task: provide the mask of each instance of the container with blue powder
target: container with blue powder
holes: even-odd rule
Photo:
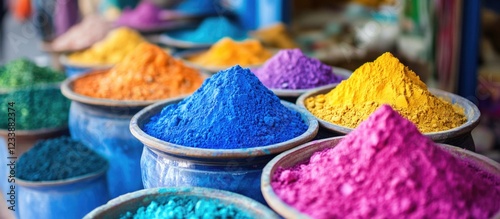
[[[18,188],[18,196],[19,214],[20,218],[80,218],[95,208],[107,202],[109,198],[105,173],[108,167],[108,163],[106,159],[102,157],[83,144],[68,137],[60,137],[51,139],[39,141],[27,152],[22,155],[17,162],[16,167],[16,176],[15,181]]]
[[[166,33],[161,38],[163,43],[176,47],[208,47],[221,39],[225,37],[229,37],[236,41],[247,39],[247,32],[234,22],[223,16],[218,16],[216,17],[210,17],[205,19],[196,29],[180,30],[175,31]]]
[[[231,218],[235,219],[266,218],[272,219],[279,218],[278,215],[265,206],[249,198],[230,192],[206,188],[188,187],[182,188],[160,188],[146,189],[124,195],[119,198],[112,200],[106,204],[96,209],[84,217],[84,219],[97,218],[143,219],[158,218],[166,219],[187,218],[199,219],[206,218]]]
[[[311,140],[317,134],[318,122],[298,107],[288,102],[283,102],[262,84],[249,69],[234,66],[211,77],[193,94],[187,98],[157,103],[142,110],[132,118],[130,127],[133,135],[145,144],[141,160],[141,166],[144,188],[179,186],[192,186],[207,187],[227,190],[242,194],[263,202],[263,198],[260,189],[260,176],[264,165],[277,154]]]

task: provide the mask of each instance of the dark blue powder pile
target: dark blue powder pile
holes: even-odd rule
[[[179,103],[166,106],[160,113],[152,117],[144,128],[146,133],[159,139],[180,145],[199,148],[222,149],[229,149],[248,148],[260,146],[265,146],[286,141],[303,134],[307,130],[307,126],[301,118],[300,114],[283,106],[277,96],[265,87],[249,69],[244,69],[239,66],[235,66],[228,69],[221,71],[205,81],[196,92]]]
[[[16,166],[17,170],[17,178],[28,181],[49,181],[62,180],[77,177],[96,172],[100,170],[107,165],[107,161],[95,152],[81,143],[65,136],[57,138],[39,141],[28,151],[20,157]]]
[[[141,207],[134,213],[128,212],[121,216],[120,219],[175,219],[182,218],[203,219],[207,218],[246,219],[252,218],[247,213],[240,210],[236,207],[232,205],[226,205],[217,200],[213,199],[200,198],[192,196],[171,196],[163,200],[164,204],[160,204],[154,201],[150,203],[147,207]]]

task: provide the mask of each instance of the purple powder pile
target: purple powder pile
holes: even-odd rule
[[[119,26],[125,26],[136,29],[145,29],[158,27],[166,23],[159,18],[165,13],[161,8],[157,6],[153,3],[147,0],[143,0],[134,10],[125,9],[119,19],[116,21]]]
[[[253,71],[258,78],[266,87],[274,89],[308,89],[339,82],[344,78],[332,73],[332,68],[329,66],[316,59],[308,57],[302,53],[301,49],[288,49],[286,50],[281,50],[264,64],[261,68],[255,69]]]
[[[383,105],[355,130],[346,136],[336,147],[315,153],[307,163],[300,164],[289,169],[279,169],[273,177],[272,186],[279,197],[298,210],[315,218],[486,218],[490,218],[500,210],[500,178],[477,168],[471,168],[472,162],[461,160],[442,149],[418,131],[415,125],[402,117],[388,105]]]

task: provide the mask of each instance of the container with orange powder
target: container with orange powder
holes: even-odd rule
[[[140,158],[142,153],[143,145],[130,134],[129,123],[132,116],[146,106],[158,101],[188,95],[200,87],[205,77],[202,73],[185,65],[164,52],[160,47],[147,43],[141,44],[119,63],[109,70],[97,71],[71,78],[62,83],[62,93],[72,101],[69,118],[69,125],[71,136],[75,139],[81,141],[98,152],[109,160],[108,181],[111,198],[143,188],[140,167]]]

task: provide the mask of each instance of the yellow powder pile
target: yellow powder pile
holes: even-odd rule
[[[464,114],[463,109],[431,94],[424,83],[419,78],[415,73],[406,67],[396,58],[390,53],[385,53],[372,62],[366,63],[354,71],[350,78],[342,82],[335,88],[326,94],[319,95],[306,99],[305,107],[316,116],[324,120],[343,126],[351,128],[355,128],[382,104],[389,104],[395,109],[404,117],[415,123],[421,132],[425,133],[441,131],[451,129],[461,125],[467,120]]]
[[[230,67],[235,65],[246,66],[259,65],[263,63],[272,56],[272,53],[265,49],[259,41],[252,39],[247,40],[240,42],[236,42],[229,38],[223,38],[215,44],[206,52],[196,56],[189,58],[190,61],[197,64],[208,67]]]
[[[278,48],[286,49],[291,48],[297,48],[298,46],[294,41],[290,35],[286,27],[283,23],[279,23],[263,28],[262,28],[252,32],[252,36],[260,40],[266,45]]]
[[[187,67],[180,61],[175,59],[156,46],[148,43],[142,43],[122,61],[109,70],[98,73],[90,74],[78,79],[74,83],[73,90],[77,93],[90,97],[119,100],[154,100],[170,98],[192,93],[200,87],[203,82],[204,78],[197,70]]]
[[[83,51],[71,54],[68,58],[71,62],[79,64],[98,65],[111,64],[115,64],[123,60],[125,56],[137,47],[137,46],[145,41],[139,33],[131,29],[123,27],[125,28],[119,28],[112,31],[107,35],[105,39],[96,43],[88,49]]]

